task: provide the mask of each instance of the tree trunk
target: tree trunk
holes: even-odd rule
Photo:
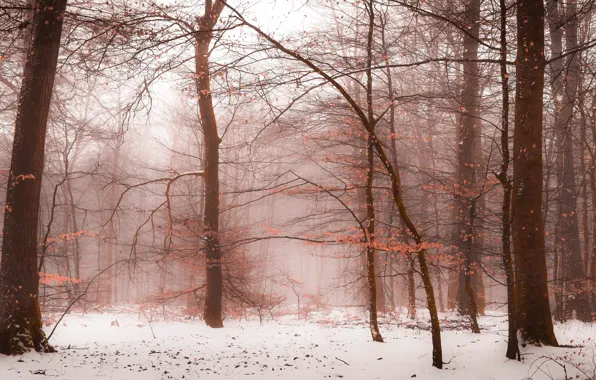
[[[369,321],[372,338],[374,342],[384,342],[379,330],[377,316],[377,285],[375,265],[376,254],[376,250],[374,246],[375,240],[375,214],[373,190],[374,172],[374,148],[369,138],[367,149],[367,156],[368,160],[367,171],[367,180],[365,188],[366,198],[367,221],[366,248],[366,262],[368,286],[369,306]]]
[[[199,20],[199,32],[196,36],[195,58],[196,82],[200,115],[204,139],[204,172],[205,194],[204,211],[206,267],[206,294],[204,316],[205,321],[208,326],[215,328],[223,327],[222,312],[223,284],[221,253],[219,238],[219,147],[221,140],[218,133],[210,86],[209,59],[209,48],[213,35],[212,30],[224,6],[222,2],[216,1],[212,6],[210,1],[205,4],[205,13]]]
[[[502,233],[501,237],[502,247],[502,260],[506,278],[508,321],[508,342],[507,346],[506,357],[513,360],[521,360],[518,341],[516,320],[514,271],[511,250],[511,208],[512,186],[508,173],[510,165],[509,134],[509,75],[507,69],[507,28],[506,30],[507,11],[506,0],[500,0],[500,70],[502,85],[501,143],[502,159],[501,170],[498,178],[502,185],[504,193],[502,207]]]
[[[416,302],[415,289],[416,291],[415,283],[414,272],[412,263],[408,263],[407,275],[408,285],[408,318],[412,319],[412,320],[416,319]]]
[[[579,221],[577,209],[578,190],[576,185],[572,125],[574,110],[577,94],[579,71],[579,52],[568,56],[566,64],[566,71],[563,95],[564,103],[555,126],[560,129],[559,136],[563,138],[562,147],[563,178],[561,192],[561,220],[563,267],[563,273],[566,283],[566,293],[572,296],[566,301],[565,312],[567,318],[577,317],[584,321],[592,321],[585,293],[582,288],[584,275],[579,232]],[[565,31],[566,51],[575,50],[578,44],[577,2],[567,2],[565,8],[566,20]]]
[[[367,142],[367,180],[365,188],[366,198],[367,220],[368,224],[367,229],[367,273],[369,292],[369,303],[370,325],[373,341],[380,342],[384,342],[378,327],[377,316],[377,293],[375,263],[375,259],[376,251],[374,246],[375,238],[375,210],[373,192],[373,185],[375,168],[374,139],[374,131],[375,127],[373,123],[368,130]],[[367,47],[367,68],[366,99],[368,120],[374,120],[373,109],[372,73],[370,69],[372,62],[372,42],[374,27],[374,10],[371,3],[369,10],[368,42]]]
[[[585,102],[586,96],[586,92],[583,86],[583,78],[580,71],[578,82],[578,106],[580,113],[580,126],[579,149],[581,181],[582,217],[582,223],[583,253],[584,277],[589,278],[590,258],[589,205],[588,206],[589,199],[587,190],[589,181],[588,170],[586,167],[586,146],[590,147],[587,138],[587,131],[588,117]],[[582,59],[578,65],[582,65]],[[589,296],[587,300],[589,305]]]
[[[463,65],[463,85],[461,95],[461,116],[459,126],[459,138],[457,142],[458,162],[458,209],[456,221],[457,225],[457,238],[459,251],[462,256],[462,263],[459,267],[459,279],[457,303],[458,313],[470,316],[473,331],[478,333],[476,296],[472,282],[472,260],[475,231],[474,222],[476,209],[474,204],[477,196],[477,182],[476,173],[477,169],[476,156],[479,135],[477,131],[479,99],[479,73],[477,60],[478,54],[478,48],[480,9],[480,0],[470,0],[466,5],[463,18],[463,22],[469,32],[463,35],[464,52],[463,57],[466,61]]]
[[[39,277],[37,270],[37,234],[47,121],[50,107],[62,31],[63,18],[66,7],[66,0],[40,0],[35,3],[36,9],[33,20],[32,40],[29,46],[18,106],[5,209],[2,249],[2,264],[0,270],[0,353],[14,355],[23,353],[31,349],[38,351],[52,351],[43,332],[40,308],[38,299]]]
[[[393,80],[391,70],[388,66],[386,69],[387,85],[387,101],[390,102],[389,111],[390,152],[392,163],[396,167],[398,163],[396,141],[395,136],[396,131],[395,128],[395,104],[393,101],[393,95],[394,91],[393,86]],[[383,51],[383,58],[386,65],[389,66],[389,52],[386,40],[386,34],[387,16],[380,18],[381,34],[381,39]],[[396,276],[390,278],[390,293],[392,309],[395,309],[395,291],[394,286],[396,282]],[[389,225],[393,224],[395,214],[395,204],[393,204],[389,216]],[[401,232],[406,239],[407,240],[406,232],[404,227]],[[395,257],[390,257],[391,262],[397,264]],[[395,266],[390,265],[390,269]],[[391,235],[391,230],[388,231]]]
[[[523,338],[530,343],[552,345],[558,345],[553,329],[549,303],[545,246],[542,219],[542,182],[543,178],[542,145],[542,120],[545,59],[544,54],[544,5],[542,0],[530,0],[517,3],[517,58],[513,170],[513,186],[512,209],[514,213],[512,221],[512,230],[516,277],[516,304],[517,312],[516,321]]]
[[[596,153],[593,149],[590,164],[590,184],[592,196],[592,248],[590,270],[592,305],[592,312],[596,312]],[[596,97],[593,97],[592,111],[593,110],[591,127],[592,133],[592,140],[596,143]]]
[[[73,250],[74,248],[73,255],[74,273],[75,281],[73,281],[73,288],[74,292],[73,296],[76,297],[79,295],[79,283],[81,278],[80,275],[80,252],[81,252],[79,240],[78,238],[74,238]],[[78,224],[76,216],[76,212],[75,201],[73,195],[72,186],[71,181],[69,176],[66,180],[66,185],[68,197],[69,206],[70,210],[70,217],[72,224],[73,228],[72,229],[75,234],[78,232]]]
[[[99,304],[110,305],[114,302],[114,284],[115,280],[113,263],[115,262],[114,257],[114,252],[117,247],[117,241],[118,237],[117,230],[118,225],[115,220],[110,219],[106,227],[105,239],[107,244],[105,256],[99,261],[102,263],[99,270],[106,270],[100,277],[99,280],[100,287],[98,297]],[[112,173],[112,183],[110,184],[109,203],[110,209],[114,209],[117,204],[119,196],[118,191],[118,177],[120,157],[120,139],[119,137],[113,154]]]

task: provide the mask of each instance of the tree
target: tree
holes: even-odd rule
[[[201,122],[203,131],[205,152],[204,167],[205,198],[204,205],[205,242],[207,283],[206,292],[204,318],[207,325],[216,328],[223,327],[222,314],[223,280],[222,273],[221,250],[219,239],[219,194],[219,147],[221,140],[218,134],[217,123],[212,100],[209,69],[209,49],[213,35],[213,30],[224,7],[224,2],[217,0],[213,3],[209,0],[205,4],[204,14],[198,18],[199,28],[195,36],[195,48],[196,84]]]
[[[458,310],[461,315],[470,315],[472,332],[480,333],[477,320],[477,298],[473,282],[481,275],[478,270],[473,270],[473,249],[476,229],[474,225],[476,217],[477,201],[477,168],[481,165],[477,161],[476,153],[480,142],[479,125],[479,114],[480,98],[478,58],[480,6],[480,0],[472,0],[466,3],[464,14],[464,27],[470,31],[463,36],[464,48],[463,57],[465,61],[463,65],[463,83],[461,95],[461,113],[457,145],[458,159],[458,183],[460,191],[457,218],[457,232],[460,251],[463,256],[463,263],[460,267],[459,275]]]
[[[506,358],[520,360],[520,354],[517,334],[515,296],[514,291],[515,287],[513,262],[511,252],[511,208],[512,186],[511,180],[508,173],[510,165],[509,132],[509,76],[507,66],[507,35],[506,31],[507,11],[505,0],[500,0],[500,48],[501,58],[500,67],[502,98],[501,133],[501,142],[502,161],[498,178],[503,188],[502,214],[501,219],[502,226],[501,237],[503,266],[505,271],[507,296],[508,326],[508,344],[506,354]]]
[[[2,265],[0,269],[0,352],[6,354],[20,354],[31,349],[38,351],[52,351],[43,332],[38,296],[39,278],[37,271],[37,233],[46,131],[61,38],[64,13],[66,9],[66,0],[39,0],[35,2],[32,37],[28,50],[16,117],[14,138],[5,209],[2,250]]]
[[[515,113],[513,157],[512,233],[516,275],[516,323],[524,339],[532,343],[558,346],[553,329],[549,301],[545,245],[545,233],[542,221],[542,189],[543,185],[542,136],[542,125],[544,74],[545,65],[544,48],[544,5],[542,0],[530,0],[517,3],[517,43]]]
[[[424,288],[426,293],[427,305],[430,314],[433,349],[432,356],[432,364],[437,368],[443,368],[440,325],[434,291],[427,260],[427,244],[410,217],[404,201],[400,174],[398,168],[393,166],[386,152],[384,144],[375,132],[375,126],[380,119],[374,115],[374,106],[372,97],[373,85],[373,54],[375,14],[375,0],[370,0],[365,3],[367,21],[366,66],[364,70],[366,78],[366,109],[360,106],[341,84],[331,75],[319,67],[316,62],[289,48],[250,22],[231,6],[226,4],[242,22],[246,26],[253,30],[261,37],[281,52],[305,65],[324,81],[336,90],[357,115],[359,120],[384,168],[389,176],[391,184],[391,198],[398,210],[400,216],[407,229],[409,236],[416,246],[416,253]]]

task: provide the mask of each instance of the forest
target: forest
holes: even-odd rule
[[[0,198],[3,202],[0,269],[0,379],[327,379],[569,379],[596,380],[596,1],[585,0],[0,0]]]

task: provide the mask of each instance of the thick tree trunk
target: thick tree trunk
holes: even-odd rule
[[[522,336],[526,341],[537,344],[558,345],[553,329],[549,301],[544,233],[542,221],[542,187],[543,183],[542,142],[542,120],[545,59],[544,54],[544,5],[542,0],[529,0],[517,3],[517,61],[514,143],[513,170],[514,168],[512,207],[514,213],[512,221],[512,230],[516,275],[516,292],[517,324]]]
[[[196,84],[198,95],[198,101],[205,146],[204,161],[204,171],[205,195],[204,210],[206,269],[206,294],[204,316],[205,321],[208,326],[215,328],[223,327],[222,312],[223,285],[222,264],[222,256],[219,238],[219,148],[221,141],[218,133],[210,86],[209,59],[209,47],[213,36],[212,29],[219,17],[224,5],[221,1],[216,1],[212,6],[210,1],[206,5],[205,13],[199,20],[200,30],[196,37],[195,56]]]
[[[1,266],[0,271],[0,354],[21,354],[31,349],[38,351],[52,351],[43,332],[38,296],[39,278],[37,270],[37,234],[47,121],[49,112],[60,44],[66,0],[40,0],[35,3],[36,9],[33,21],[32,39],[29,46],[18,106],[13,147],[5,208]]]
[[[584,321],[592,321],[588,305],[588,299],[583,289],[583,283],[584,275],[580,241],[578,212],[577,207],[578,189],[576,185],[572,123],[577,94],[579,71],[579,53],[569,55],[566,64],[566,71],[563,95],[564,102],[563,107],[559,115],[560,121],[554,126],[560,128],[560,135],[563,139],[562,145],[563,149],[563,179],[561,191],[561,219],[563,266],[563,273],[567,287],[565,292],[572,296],[567,300],[565,309],[566,317],[571,318],[576,317]],[[566,51],[577,49],[578,31],[577,2],[567,2],[565,8],[566,23],[565,28]]]
[[[457,305],[458,312],[462,315],[468,315],[471,320],[472,331],[478,333],[476,294],[472,281],[473,272],[473,247],[476,229],[474,223],[476,215],[477,181],[477,172],[476,153],[479,138],[478,127],[478,109],[480,101],[479,90],[479,73],[477,60],[478,54],[478,47],[480,8],[480,0],[470,0],[466,5],[463,21],[468,31],[463,37],[464,50],[463,57],[466,61],[463,65],[463,85],[461,95],[461,116],[459,126],[459,138],[457,142],[458,162],[458,209],[456,222],[457,226],[457,238],[459,251],[462,256],[461,263],[459,267],[459,279]]]

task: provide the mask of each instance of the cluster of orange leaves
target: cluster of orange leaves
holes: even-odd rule
[[[66,282],[79,283],[81,282],[81,280],[65,276],[61,276],[53,273],[49,273],[39,272],[40,280],[40,284],[49,285],[58,285],[66,283]]]

